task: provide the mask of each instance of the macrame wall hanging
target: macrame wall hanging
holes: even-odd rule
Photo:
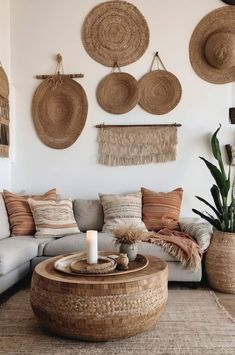
[[[0,157],[9,157],[9,84],[8,80],[7,75],[2,66],[0,62]]]
[[[100,164],[112,166],[129,165],[136,165],[172,161],[176,160],[177,132],[177,127],[182,126],[179,124],[145,125],[107,125],[101,124],[94,127],[99,128],[98,133],[99,155],[98,160]]]
[[[72,145],[77,140],[83,129],[87,118],[88,104],[86,94],[82,86],[73,79],[83,77],[83,74],[64,74],[61,55],[57,54],[56,58],[57,62],[55,73],[50,75],[37,75],[36,79],[45,79],[38,87],[34,95],[32,105],[32,114],[35,127],[39,137],[44,144],[55,149],[64,149]]]

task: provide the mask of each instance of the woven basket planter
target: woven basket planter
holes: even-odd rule
[[[210,286],[215,289],[221,292],[228,293],[235,293],[235,233],[215,232],[213,234],[211,243],[208,251],[206,255],[205,266],[208,279]]]

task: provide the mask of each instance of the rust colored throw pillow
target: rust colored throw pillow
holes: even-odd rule
[[[142,209],[143,221],[148,229],[149,230],[157,231],[163,228],[168,228],[174,230],[179,230],[179,219],[183,190],[182,188],[178,188],[170,192],[155,192],[145,188],[141,188],[142,196]]]
[[[56,189],[52,189],[43,195],[30,196],[24,195],[23,196],[17,195],[6,190],[3,191],[3,194],[8,213],[9,217],[11,232],[11,236],[17,236],[34,235],[36,230],[35,231],[35,226],[33,216],[28,202],[28,198],[32,198],[36,200],[49,200],[56,201]]]

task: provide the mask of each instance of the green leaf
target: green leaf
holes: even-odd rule
[[[223,216],[219,211],[218,212],[214,206],[213,206],[208,202],[204,199],[199,196],[195,196],[197,199],[205,204],[210,207],[217,216],[221,222],[223,220]]]
[[[211,141],[211,145],[213,154],[216,160],[217,158],[217,160],[221,159],[221,153],[219,141],[218,142],[217,135],[218,133],[221,128],[221,124],[220,123],[219,127],[212,136]]]
[[[221,200],[219,190],[217,186],[215,185],[214,184],[210,190],[212,196],[216,207],[220,214],[223,214],[223,212]]]
[[[201,212],[195,209],[192,209],[193,212],[198,215],[202,218],[206,220],[207,221],[218,230],[222,230],[220,221],[218,219],[214,219],[209,217]]]
[[[199,158],[202,160],[203,160],[210,171],[220,191],[223,198],[227,198],[230,187],[230,183],[229,182],[221,171],[214,165],[202,157]]]

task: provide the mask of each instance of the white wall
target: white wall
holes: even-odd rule
[[[0,60],[7,74],[10,80],[10,11],[9,0],[0,0]],[[11,167],[10,162],[11,158],[0,158],[0,192],[4,188],[10,189],[11,185]],[[12,154],[11,150],[9,154]]]
[[[148,71],[154,51],[158,50],[166,67],[178,77],[182,85],[183,93],[181,102],[172,112],[163,116],[155,116],[147,113],[137,106],[128,114],[115,116],[103,111],[96,102],[95,91],[98,83],[111,70],[90,58],[83,48],[80,31],[85,16],[101,0],[11,0],[11,61],[12,79],[15,87],[16,111],[16,144],[15,161],[12,168],[13,186],[14,191],[41,192],[55,186],[62,195],[76,197],[96,197],[98,192],[115,193],[137,190],[142,186],[159,191],[168,191],[181,185],[185,190],[182,211],[182,215],[190,215],[192,207],[199,206],[193,195],[200,194],[206,197],[212,182],[209,173],[198,158],[199,155],[211,158],[208,140],[209,135],[217,128],[220,121],[223,126],[223,131],[220,135],[222,144],[233,143],[234,127],[229,125],[228,116],[229,99],[233,84],[214,85],[201,80],[192,70],[188,55],[188,46],[191,34],[200,19],[213,9],[225,5],[219,0],[199,0],[195,1],[181,0],[132,0],[146,18],[150,28],[150,45],[144,56],[134,63],[125,67],[126,71],[139,78]],[[40,82],[33,77],[37,74],[52,72],[54,55],[59,52],[63,54],[65,72],[83,72],[86,78],[79,80],[86,91],[89,102],[89,111],[86,125],[80,137],[72,146],[65,150],[57,150],[51,149],[42,144],[35,131],[31,115],[31,102],[34,91]],[[108,167],[97,164],[97,155],[96,130],[93,126],[101,122],[117,124],[122,123],[156,123],[177,122],[182,123],[179,133],[178,153],[176,162],[124,167]]]

